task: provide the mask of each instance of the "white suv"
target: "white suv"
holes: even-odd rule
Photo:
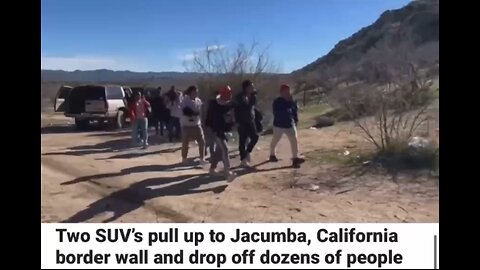
[[[127,100],[129,100],[132,92],[129,87],[114,85],[84,85],[71,88],[62,87],[57,94],[55,112],[64,112],[65,116],[70,117],[75,119],[75,124],[78,129],[84,129],[88,127],[91,121],[97,121],[102,123],[106,121],[116,128],[124,128],[128,123],[128,113]],[[64,106],[56,106],[62,102]]]

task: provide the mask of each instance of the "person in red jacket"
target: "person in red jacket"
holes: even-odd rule
[[[132,138],[134,145],[142,144],[145,150],[148,146],[148,116],[151,107],[150,104],[140,92],[136,92],[134,98],[134,99],[129,105],[129,113],[132,125]]]

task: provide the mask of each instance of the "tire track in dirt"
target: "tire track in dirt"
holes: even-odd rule
[[[116,193],[120,191],[129,189],[129,187],[119,188],[112,188],[112,186],[105,184],[99,181],[91,180],[75,184],[75,189],[80,188],[91,197],[105,198],[110,196],[113,199],[118,200],[123,203],[132,204],[137,204],[141,196],[132,192],[133,197],[117,196],[111,196]],[[68,178],[73,179],[85,174],[85,170],[72,166],[71,164],[56,158],[42,157],[41,166],[48,169],[50,174],[54,173],[60,176],[59,179]],[[164,218],[169,220],[172,222],[191,222],[191,218],[168,207],[164,206],[157,206],[145,201],[140,207],[153,213],[159,218]],[[83,193],[82,191],[76,190],[76,193]],[[58,183],[59,186],[62,183]]]

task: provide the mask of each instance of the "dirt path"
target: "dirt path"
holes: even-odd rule
[[[129,149],[129,132],[96,132],[74,133],[63,127],[50,127],[42,131],[42,222],[273,222],[438,222],[438,186],[435,180],[422,176],[402,176],[395,182],[386,174],[367,174],[360,177],[345,176],[345,169],[335,164],[319,164],[308,162],[300,169],[289,168],[290,162],[288,158],[289,146],[285,138],[280,143],[278,149],[281,160],[277,163],[267,163],[269,138],[262,138],[252,158],[252,164],[259,164],[254,170],[235,169],[241,175],[230,184],[220,178],[210,177],[207,170],[179,164],[180,158],[179,144],[159,143],[158,139],[152,138],[153,145],[147,150]],[[302,130],[299,134],[303,151],[340,149],[346,146],[358,143],[346,132],[338,133],[338,126],[319,130]],[[195,157],[199,154],[193,144],[188,156]],[[236,150],[232,152],[235,167],[239,163]]]

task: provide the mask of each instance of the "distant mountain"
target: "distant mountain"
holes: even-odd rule
[[[315,75],[331,72],[340,76],[353,69],[357,69],[363,65],[392,61],[394,58],[407,60],[412,63],[424,65],[438,64],[439,52],[439,0],[416,0],[399,9],[385,11],[375,23],[362,29],[348,38],[339,42],[328,54],[300,69],[291,73],[296,76]]]
[[[352,77],[352,70],[360,76],[372,71],[371,67],[377,69],[386,63],[402,60],[421,65],[437,65],[439,57],[439,0],[414,0],[401,9],[385,11],[375,23],[360,30],[348,38],[341,41],[326,55],[300,69],[289,74],[293,78],[313,76],[314,78],[324,74],[331,76],[344,76],[344,78]],[[56,88],[59,83],[70,83],[74,84],[89,83],[115,83],[133,85],[137,84],[160,85],[165,88],[172,84],[183,87],[196,82],[202,74],[183,72],[144,72],[116,71],[102,69],[98,70],[69,72],[60,70],[41,70],[42,84],[51,87],[53,82]],[[277,77],[285,78],[286,74],[276,74]]]
[[[197,78],[200,75],[196,73],[168,72],[142,72],[120,71],[115,71],[104,69],[99,70],[83,71],[78,70],[71,72],[60,70],[41,70],[42,81],[47,82],[72,82],[85,83],[94,82],[98,83],[115,82],[122,83],[139,81],[137,82],[157,82],[164,81],[189,80]]]

